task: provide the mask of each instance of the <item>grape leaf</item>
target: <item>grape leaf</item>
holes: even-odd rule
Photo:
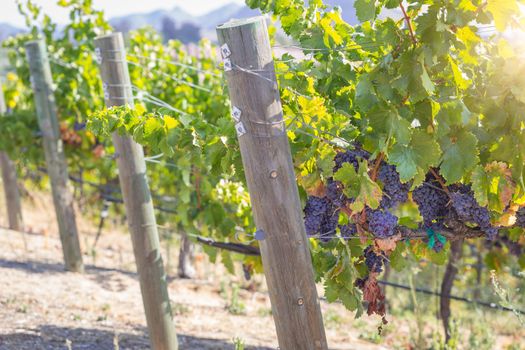
[[[356,10],[356,14],[359,21],[364,22],[375,19],[376,12],[375,1],[376,0],[356,0],[354,3],[354,7]]]
[[[471,177],[472,185],[472,190],[474,191],[474,195],[477,202],[482,206],[488,206],[488,193],[490,190],[490,182],[486,173],[482,166],[478,165],[474,170]]]
[[[441,144],[443,155],[442,162],[440,166],[440,172],[449,183],[453,183],[462,179],[479,162],[478,156],[479,152],[477,148],[477,139],[475,135],[463,129],[452,133],[442,139]]]
[[[344,187],[343,192],[350,198],[355,198],[355,200],[350,207],[353,211],[362,211],[366,205],[374,209],[378,208],[382,195],[381,189],[377,183],[371,180],[368,174],[368,167],[366,161],[360,162],[358,172],[356,172],[354,166],[348,163],[344,163],[342,167],[334,174],[334,179],[341,182]]]
[[[496,28],[501,32],[505,30],[512,16],[519,12],[520,10],[516,1],[512,0],[487,0],[487,9],[493,16]]]
[[[417,130],[413,134],[410,142],[408,146],[397,144],[394,146],[388,156],[389,160],[395,165],[400,175],[400,179],[405,182],[411,179],[418,174],[418,169],[427,169],[432,166],[436,166],[438,163],[440,155],[440,148],[436,141],[432,137],[432,136],[421,130]]]

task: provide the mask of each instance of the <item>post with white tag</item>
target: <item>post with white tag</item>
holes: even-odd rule
[[[41,40],[26,42],[25,47],[30,70],[35,102],[39,125],[42,133],[47,169],[50,180],[59,231],[65,263],[66,271],[83,272],[83,265],[73,200],[72,192],[68,185],[68,175],[67,164],[59,128],[59,123],[50,66],[45,42]]]
[[[116,151],[120,185],[126,210],[127,221],[132,240],[135,258],[152,349],[159,350],[176,350],[178,346],[177,337],[174,326],[160,246],[158,232],[153,204],[147,179],[143,148],[130,137],[113,133],[112,138]],[[123,37],[120,32],[95,38],[96,53],[104,89],[106,107],[133,105],[133,97]]]
[[[268,286],[280,350],[324,350],[328,348],[312,267],[308,241],[306,235],[290,147],[285,128],[269,38],[264,17],[256,17],[242,20],[233,20],[217,27],[223,61],[232,107],[231,115],[234,119],[256,226],[256,238],[259,242],[266,280]]]

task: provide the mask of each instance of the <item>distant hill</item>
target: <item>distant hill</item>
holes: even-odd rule
[[[7,23],[0,23],[0,42],[13,35],[15,35],[23,31],[23,30]]]
[[[112,26],[117,30],[122,31],[127,31],[149,26],[154,28],[159,31],[162,29],[162,23],[165,18],[168,18],[176,23],[196,22],[194,17],[179,7],[176,7],[171,10],[157,10],[152,12],[132,14],[124,16],[112,18],[109,21]]]
[[[236,19],[250,17],[260,15],[260,10],[253,10],[242,4],[232,2],[200,16],[193,16],[177,6],[170,10],[158,10],[146,13],[138,13],[109,19],[110,24],[118,31],[126,32],[147,26],[151,26],[161,33],[162,33],[165,39],[177,38],[185,42],[193,42],[198,40],[202,37],[207,37],[213,40],[216,40],[215,27],[218,25],[226,22],[231,19]],[[359,23],[355,13],[354,4],[354,0],[324,0],[325,4],[333,7],[338,5],[341,9],[343,19],[350,24],[355,25]],[[22,30],[6,23],[0,23],[0,41],[16,33],[22,32]],[[388,17],[401,18],[401,14],[399,10],[385,10],[380,17]]]

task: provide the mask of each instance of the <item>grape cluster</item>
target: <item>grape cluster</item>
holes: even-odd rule
[[[380,204],[382,208],[388,209],[399,203],[405,203],[408,199],[408,193],[411,186],[407,183],[403,184],[400,180],[400,177],[394,165],[383,163],[380,168],[378,174],[378,179],[382,182],[383,186],[383,196]]]
[[[305,218],[304,216],[306,232],[308,236],[319,236],[321,240],[325,242],[335,235],[335,230],[337,226],[339,218],[339,209],[326,197],[309,196],[304,210]]]
[[[387,238],[393,236],[395,233],[395,229],[398,223],[398,218],[394,215],[387,211],[379,210],[373,210],[367,209],[368,226],[369,230],[376,238]]]
[[[490,214],[487,208],[480,206],[474,198],[472,193],[466,194],[455,192],[451,192],[450,195],[452,202],[451,201],[452,206],[455,210],[461,220],[468,222],[472,222],[476,224],[481,227],[488,227],[490,224]]]
[[[351,150],[347,150],[346,152],[341,152],[336,155],[334,159],[335,165],[333,169],[334,174],[342,167],[344,163],[349,163],[354,165],[355,169],[358,169],[359,165],[358,161],[361,159],[368,159],[371,154],[359,148]]]
[[[460,219],[466,222],[476,223],[487,235],[488,239],[493,239],[498,233],[499,229],[491,225],[490,220],[490,213],[488,209],[479,205],[474,196],[473,192],[469,189],[468,193],[467,191],[450,192],[451,204]]]
[[[516,213],[516,222],[515,224],[520,227],[525,228],[525,207],[522,207],[521,209],[520,207]]]
[[[339,225],[339,227],[341,234],[342,237],[348,239],[351,237],[355,236],[357,233],[357,228],[355,224],[351,223],[344,225]]]
[[[382,268],[385,261],[385,259],[382,255],[376,254],[376,253],[371,246],[368,246],[364,251],[365,263],[368,268],[369,272],[373,272],[378,273],[382,272]]]
[[[445,191],[440,188],[440,184],[435,180],[432,179],[432,175],[429,175],[423,184],[414,189],[411,196],[418,206],[420,214],[423,218],[423,226],[427,228],[431,227],[435,220],[442,221],[448,211],[447,206],[449,199]]]
[[[343,193],[343,186],[339,181],[335,181],[331,178],[329,178],[327,183],[326,190],[326,196],[334,205],[338,207],[342,207],[346,205],[346,203],[351,201]]]

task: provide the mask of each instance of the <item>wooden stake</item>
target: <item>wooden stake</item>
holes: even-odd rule
[[[227,80],[232,107],[240,113],[240,122],[236,126],[245,172],[257,229],[263,231],[265,237],[260,243],[262,257],[280,349],[285,350],[303,350],[328,349],[312,267],[308,241],[306,236],[290,148],[285,128],[266,23],[262,16],[243,20],[234,20],[216,28],[225,62]]]
[[[0,166],[2,174],[2,179],[4,187],[4,192],[5,196],[9,228],[12,230],[21,231],[23,230],[23,221],[20,196],[17,180],[15,164],[8,156],[6,152],[0,152]],[[5,104],[3,91],[0,85],[0,114],[3,114],[7,112],[6,104]]]
[[[54,203],[59,229],[66,270],[77,272],[83,272],[83,265],[77,227],[72,193],[68,185],[68,173],[63,144],[61,138],[57,110],[53,88],[52,76],[48,58],[46,45],[43,40],[26,42],[26,52],[29,63],[31,77],[37,114],[40,128],[42,133],[47,169],[51,184]]]
[[[120,184],[126,209],[128,224],[131,234],[135,258],[139,275],[142,295],[152,348],[156,350],[176,350],[178,346],[177,339],[172,317],[157,227],[153,205],[147,180],[143,148],[129,137],[114,133],[112,137],[117,156]],[[121,33],[115,33],[94,39],[100,64],[101,76],[105,90],[105,99],[107,107],[126,105],[133,106],[133,97],[127,63],[123,37]]]

